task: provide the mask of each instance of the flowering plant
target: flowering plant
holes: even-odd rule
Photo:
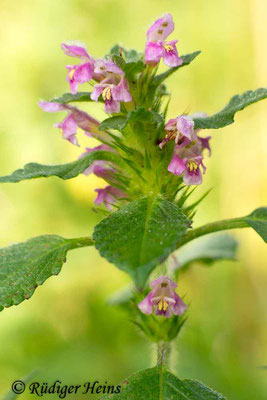
[[[141,53],[115,45],[104,59],[94,60],[82,43],[65,43],[60,46],[66,55],[78,59],[78,64],[66,66],[70,92],[50,101],[40,101],[39,106],[46,112],[68,112],[64,120],[56,125],[62,132],[63,138],[79,147],[78,128],[86,135],[100,141],[96,148],[86,148],[77,160],[64,165],[43,165],[31,163],[7,176],[0,177],[0,182],[16,182],[34,178],[56,176],[63,180],[73,178],[80,174],[94,174],[108,183],[105,188],[95,189],[97,210],[106,215],[95,227],[93,237],[66,239],[56,235],[44,235],[0,250],[0,310],[18,304],[32,296],[37,286],[42,284],[51,276],[59,273],[69,250],[81,247],[95,246],[103,257],[131,276],[134,285],[122,297],[117,296],[113,303],[125,305],[133,321],[147,338],[158,345],[158,366],[140,372],[129,378],[122,386],[121,393],[115,393],[107,398],[164,399],[179,398],[196,399],[224,399],[220,395],[196,381],[179,379],[169,372],[170,343],[177,337],[186,319],[187,302],[176,293],[177,272],[195,260],[213,261],[217,259],[234,258],[237,244],[229,235],[200,237],[214,232],[236,228],[252,227],[266,242],[267,238],[267,209],[262,207],[243,217],[215,222],[193,229],[195,211],[207,193],[196,201],[190,203],[190,196],[201,182],[206,171],[205,158],[211,155],[210,136],[203,135],[203,130],[222,128],[234,122],[235,113],[254,103],[267,97],[267,89],[263,88],[234,96],[222,110],[210,116],[200,111],[191,115],[183,113],[167,120],[168,107],[170,96],[164,82],[172,74],[190,63],[199,55],[199,51],[182,56],[178,55],[177,40],[166,40],[174,30],[174,21],[169,13],[160,18],[148,29],[145,50]],[[109,116],[101,122],[71,104],[84,102],[99,102]],[[164,73],[157,73],[161,59],[167,68]],[[93,91],[79,91],[80,85],[89,85],[93,87]],[[152,290],[148,289],[148,280]]]

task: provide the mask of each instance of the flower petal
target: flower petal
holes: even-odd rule
[[[85,44],[79,43],[79,45],[77,44],[73,44],[67,45],[69,44],[62,43],[61,46],[61,48],[66,55],[79,58],[80,57],[86,58],[90,59],[91,57],[88,55]]]
[[[172,308],[173,313],[176,315],[180,315],[184,313],[186,311],[187,307],[187,306],[178,295],[178,294],[174,292],[174,296],[173,297],[175,301],[175,304],[171,306]]]
[[[163,47],[163,52],[162,57],[163,55],[163,60],[164,64],[170,67],[176,67],[182,65],[183,61],[178,55],[178,54],[176,46],[177,40],[169,42],[166,42]]]
[[[151,64],[157,64],[160,60],[163,54],[164,50],[162,44],[158,42],[147,42],[145,50],[145,59],[146,63]]]
[[[189,168],[186,168],[184,172],[183,179],[184,182],[187,186],[192,185],[198,185],[202,183],[202,176],[199,166],[198,169],[194,171],[190,171]]]
[[[155,291],[151,291],[138,305],[138,308],[145,314],[151,314],[153,310],[153,304],[151,300],[153,298],[154,292]]]
[[[186,167],[186,162],[182,159],[180,158],[174,153],[173,157],[168,167],[168,171],[174,174],[175,175],[179,176],[180,175],[185,171]]]
[[[165,14],[163,17],[155,21],[149,29],[148,28],[147,35],[147,40],[150,41],[155,41],[164,40],[173,32],[174,28],[174,23],[171,14]]]
[[[65,106],[63,104],[55,102],[43,101],[39,101],[38,103],[39,107],[43,109],[46,112],[57,112],[65,109]]]
[[[132,97],[129,91],[129,89],[127,81],[124,77],[118,85],[112,88],[112,95],[114,100],[117,101],[129,102],[132,101]]]

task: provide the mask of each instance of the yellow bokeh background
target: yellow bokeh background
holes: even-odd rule
[[[168,87],[173,94],[168,117],[174,117],[185,110],[215,113],[235,94],[266,86],[267,56],[267,3],[262,0],[138,0],[131,2],[123,0],[13,0],[0,0],[1,77],[0,82],[0,138],[1,176],[31,161],[54,164],[75,160],[82,151],[62,139],[53,124],[60,121],[65,114],[46,114],[36,106],[39,99],[49,99],[68,91],[65,65],[74,61],[66,57],[60,49],[60,43],[66,40],[80,40],[85,42],[91,55],[96,58],[103,56],[116,42],[143,51],[147,27],[162,13],[170,11],[177,25],[172,37],[179,39],[178,48],[180,55],[201,50],[201,55],[190,65],[168,79]],[[130,323],[124,313],[107,305],[105,298],[130,282],[128,277],[101,258],[94,249],[82,249],[70,253],[60,275],[49,279],[30,300],[0,313],[0,394],[5,394],[12,382],[35,370],[39,380],[53,382],[57,379],[76,384],[90,380],[118,382],[136,370],[151,366],[151,347]],[[231,400],[263,400],[267,398],[267,371],[260,366],[267,365],[267,315],[266,306],[267,274],[266,249],[261,238],[253,230],[246,229],[232,233],[240,241],[239,262],[221,262],[207,268],[197,265],[181,276],[179,286],[190,304],[190,316],[177,344],[174,363],[178,376],[198,379],[224,393]],[[207,172],[198,195],[209,188],[213,189],[198,211],[194,226],[219,219],[246,215],[266,202],[266,144],[267,105],[266,100],[237,114],[235,124],[218,131],[212,131],[212,157],[206,162]],[[42,234],[53,233],[68,237],[89,235],[101,216],[92,211],[95,187],[104,184],[93,177],[81,176],[65,182],[54,178],[0,185],[1,222],[0,247]],[[105,118],[101,106],[90,104],[83,108],[100,118]],[[82,147],[94,145],[80,132]]]

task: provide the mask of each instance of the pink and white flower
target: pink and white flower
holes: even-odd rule
[[[63,135],[64,138],[73,144],[79,146],[78,141],[76,136],[78,127],[85,131],[89,136],[96,136],[99,132],[98,127],[99,129],[100,122],[95,119],[85,112],[67,104],[58,103],[56,102],[40,101],[38,104],[44,111],[49,112],[68,111],[68,115],[62,122],[55,124],[55,127],[62,129]]]
[[[82,84],[88,82],[92,79],[94,71],[94,60],[87,52],[85,44],[78,44],[74,42],[73,44],[69,44],[62,43],[61,47],[65,54],[72,57],[80,58],[81,63],[76,65],[67,65],[66,68],[68,69],[67,80],[70,86],[70,90],[72,94],[76,94],[78,89],[79,84]]]
[[[103,203],[109,211],[112,211],[113,209],[112,205],[120,198],[125,198],[128,196],[123,191],[115,187],[109,185],[102,189],[95,189],[95,192],[97,192],[97,196],[94,202],[95,204],[100,205]]]
[[[168,171],[175,175],[179,176],[183,174],[183,180],[186,185],[198,185],[202,183],[202,174],[200,168],[200,164],[203,169],[203,173],[205,173],[205,168],[202,161],[204,156],[196,156],[193,154],[183,158],[179,157],[175,151],[173,157],[168,167]]]
[[[176,67],[181,65],[183,61],[178,55],[176,46],[177,40],[166,42],[165,39],[173,32],[174,28],[174,23],[171,15],[166,13],[163,17],[154,22],[147,32],[147,41],[145,51],[145,60],[147,64],[155,65],[159,63],[161,57],[166,66],[172,67]]]
[[[103,73],[104,79],[100,83],[95,85],[91,97],[92,100],[97,102],[101,94],[105,104],[105,111],[108,113],[120,113],[120,102],[128,102],[132,101],[132,97],[129,91],[129,87],[123,71],[114,63],[110,61],[98,60],[95,64],[95,73]]]
[[[168,318],[171,317],[172,314],[179,315],[183,314],[187,308],[186,304],[182,300],[175,291],[177,284],[166,276],[162,276],[150,284],[152,290],[146,297],[146,298],[139,303],[138,306],[142,313],[147,314],[152,314],[154,307],[155,309],[155,314],[164,316]]]
[[[175,144],[186,145],[197,138],[194,129],[194,121],[190,116],[186,115],[181,115],[174,119],[170,119],[165,126],[165,130],[166,134],[164,138],[158,146],[162,149],[165,145],[165,144],[171,140],[175,140]]]

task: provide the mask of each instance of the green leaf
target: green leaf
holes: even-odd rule
[[[111,49],[109,53],[109,55],[116,55],[120,56],[121,51],[122,47],[120,45],[116,44],[117,45],[114,45]]]
[[[128,80],[132,79],[135,75],[143,71],[146,67],[145,63],[141,60],[137,61],[127,62],[123,68],[122,68]]]
[[[159,197],[145,197],[126,205],[103,220],[96,226],[93,237],[95,244],[101,255],[121,269],[129,273],[139,287],[143,286],[152,270],[160,263],[164,261],[169,254],[174,250],[177,242],[185,232],[189,225],[189,221],[174,204]]]
[[[108,118],[101,122],[99,129],[100,131],[104,130],[113,129],[121,130],[126,126],[127,122],[127,117],[123,116],[115,116]]]
[[[233,123],[235,114],[237,112],[252,104],[261,100],[267,98],[267,88],[261,88],[254,91],[248,91],[240,95],[236,95],[232,97],[227,105],[219,112],[211,116],[203,118],[195,118],[194,120],[196,129],[200,128],[203,129],[216,129],[224,127]]]
[[[251,214],[245,217],[244,218],[244,222],[245,221],[262,237],[265,242],[267,242],[267,207],[261,207],[252,212]]]
[[[113,153],[106,151],[101,150],[88,153],[88,154],[83,157],[73,162],[61,165],[43,165],[36,163],[30,163],[25,165],[23,169],[19,169],[15,171],[10,175],[0,177],[0,183],[4,183],[11,182],[13,183],[35,178],[45,177],[56,176],[64,180],[73,178],[82,173],[87,168],[91,165],[93,161],[98,160],[103,160],[113,162],[118,165],[125,166],[125,164],[121,158],[117,155]]]
[[[0,249],[0,312],[4,307],[8,307],[19,304],[26,299],[29,299],[33,294],[37,286],[41,285],[51,276],[59,273],[63,264],[66,260],[67,251],[80,247],[89,246],[93,245],[93,241],[89,238],[65,239],[56,235],[44,235],[29,240],[23,243],[15,244],[8,247]]]
[[[174,255],[177,261],[178,265],[176,269],[181,269],[187,267],[191,264],[195,262],[202,262],[206,264],[210,264],[217,260],[229,259],[230,260],[236,260],[236,254],[238,246],[238,242],[231,236],[226,234],[218,234],[213,235],[209,235],[209,236],[197,239],[187,244],[174,253]]]
[[[113,54],[112,56],[112,60],[119,68],[123,69],[125,65],[126,64],[124,59],[121,55]]]
[[[122,382],[119,394],[111,394],[111,392],[99,398],[103,400],[157,400],[225,400],[225,397],[215,392],[198,381],[187,379],[181,380],[168,371],[162,368],[157,367],[148,369],[139,372],[129,377],[129,378]]]
[[[90,95],[91,97],[91,93],[89,92],[79,92],[76,94],[66,93],[59,97],[52,100],[50,101],[53,102],[65,104],[67,104],[73,102],[85,102],[92,101]],[[98,99],[101,100],[101,98]]]
[[[201,52],[200,51],[196,51],[196,52],[182,56],[181,57],[183,61],[183,64],[177,67],[174,67],[169,69],[165,72],[156,76],[153,81],[153,85],[157,86],[159,85],[166,79],[176,71],[180,68],[190,64]]]
[[[138,122],[136,123],[142,122],[154,124],[163,124],[164,122],[163,117],[162,119],[161,115],[156,112],[152,111],[149,111],[142,107],[140,107],[135,110],[130,112],[128,118],[128,122]]]
[[[181,239],[177,244],[177,248],[179,248],[185,244],[201,236],[220,231],[225,230],[231,229],[252,227],[262,238],[267,243],[267,207],[262,207],[257,209],[247,216],[225,220],[213,222],[197,228],[187,232]]]

